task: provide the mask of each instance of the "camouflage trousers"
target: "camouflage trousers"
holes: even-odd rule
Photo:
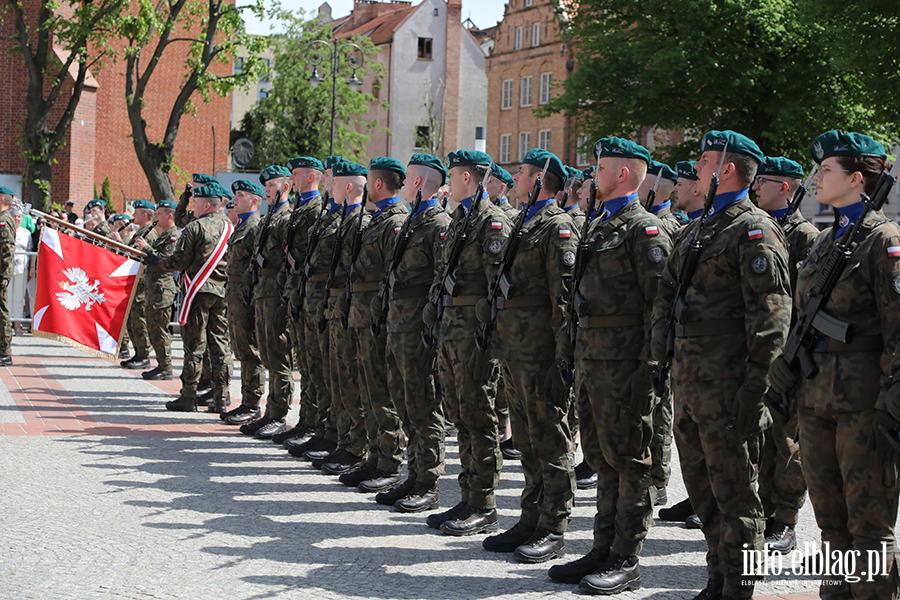
[[[726,425],[733,425],[732,411],[735,395],[743,380],[684,381],[672,379],[675,402],[674,430],[684,482],[694,511],[703,523],[702,529],[708,545],[707,564],[709,578],[724,579],[724,594],[746,599],[752,596],[753,586],[742,585],[742,581],[750,581],[752,577],[743,577],[743,549],[762,551],[764,524],[761,502],[755,488],[762,433],[743,440],[726,434]]]
[[[151,345],[145,313],[146,305],[146,301],[133,301],[129,312],[126,326],[129,337],[134,346],[136,357],[150,358]]]
[[[215,397],[229,397],[229,389],[232,373],[232,358],[229,340],[224,298],[200,291],[195,297],[186,322],[181,331],[184,347],[184,362],[181,378],[182,385],[181,394],[188,398],[196,398],[197,385],[200,380],[203,359],[208,347],[210,355],[211,380]]]
[[[377,468],[390,473],[401,472],[405,442],[400,419],[392,397],[391,389],[396,389],[389,386],[386,359],[386,336],[383,334],[376,338],[372,336],[370,329],[366,327],[350,328],[355,338],[357,356],[358,376],[361,400],[366,415],[365,424],[369,446],[368,463]]]
[[[525,483],[520,500],[521,515],[520,522],[531,527],[542,527],[554,533],[566,532],[575,494],[575,480],[572,459],[574,452],[567,417],[570,409],[571,393],[561,407],[543,389],[546,374],[555,361],[551,358],[545,360],[501,360],[502,376],[506,379],[510,418],[514,443],[520,452]]]
[[[290,317],[288,325],[293,356],[294,368],[300,375],[300,389],[299,422],[314,426],[317,407],[317,393],[316,386],[321,382],[316,382],[309,374],[308,354],[306,350],[306,334],[304,314],[301,312],[297,321]],[[318,343],[314,339],[312,343]]]
[[[433,375],[422,372],[417,366],[421,336],[419,332],[387,333],[386,356],[388,385],[394,396],[396,410],[407,438],[407,465],[409,478],[428,486],[436,485],[440,476],[445,472],[445,453],[443,415],[440,403],[436,396]]]
[[[332,412],[338,435],[338,445],[355,456],[360,457],[366,456],[369,447],[365,423],[366,416],[360,394],[357,363],[358,359],[355,340],[351,330],[343,328],[339,315],[328,319],[329,349],[329,358],[327,362],[328,376],[330,377],[332,394]],[[329,302],[330,307],[336,303],[333,297]]]
[[[269,385],[265,417],[277,420],[283,420],[290,409],[294,390],[291,350],[287,325],[288,320],[286,304],[277,296],[255,299],[255,323],[257,346],[263,367],[268,370]]]
[[[496,379],[495,411],[498,418],[498,430],[501,438],[505,436],[506,429],[509,424],[509,410],[507,396],[507,386],[505,381],[502,376],[502,369],[495,369]]]
[[[241,404],[255,408],[259,406],[260,400],[264,392],[265,376],[257,347],[254,318],[247,310],[247,306],[242,302],[229,302],[227,306],[227,316],[230,336],[235,357],[241,362]]]
[[[631,374],[638,370],[639,362],[635,360],[609,361],[579,359],[576,363],[576,383],[579,422],[583,425],[591,422],[596,433],[596,445],[592,439],[582,441],[582,448],[586,461],[598,473],[597,510],[594,520],[593,547],[605,549],[627,556],[635,556],[639,554],[652,522],[652,501],[649,489],[651,461],[649,447],[652,436],[652,415],[632,417],[628,412],[630,397],[623,397],[621,392]]]
[[[651,472],[651,482],[654,487],[659,488],[667,486],[671,473],[671,446],[673,437],[672,433],[674,410],[671,387],[667,386],[665,393],[654,409],[652,416],[653,436],[650,445],[650,450],[652,462]]]
[[[860,581],[849,583],[839,577],[823,577],[820,593],[822,599],[897,599],[900,586],[897,562],[897,548],[894,530],[898,508],[898,474],[896,466],[884,467],[876,463],[874,454],[866,445],[876,410],[836,413],[823,409],[799,407],[800,440],[803,448],[815,450],[804,454],[802,464],[817,522],[821,531],[824,553],[827,543],[829,553],[857,552],[855,575]],[[867,561],[868,551],[886,557],[888,564],[872,565],[871,573]]]
[[[476,382],[466,366],[475,348],[474,336],[468,336],[463,339],[441,340],[438,344],[438,369],[444,412],[458,430],[457,438],[462,469],[458,477],[461,493],[461,501],[479,509],[496,509],[494,491],[499,483],[499,476],[502,465],[502,456],[499,449],[498,426],[494,403],[496,379],[492,376],[485,382]]]
[[[147,306],[146,325],[156,357],[158,367],[162,369],[172,371],[171,348],[172,339],[169,329],[172,313],[172,305],[161,308],[152,307],[148,304]]]
[[[338,441],[337,431],[332,410],[332,399],[330,375],[330,367],[327,363],[329,355],[329,332],[326,325],[324,333],[318,333],[318,318],[316,312],[304,311],[302,321],[305,334],[305,349],[311,386],[315,391],[315,414],[308,423],[315,428],[315,436],[334,443]]]
[[[10,316],[8,304],[8,292],[10,279],[3,276],[0,280],[0,309],[0,323],[2,323],[2,327],[0,327],[0,356],[11,356],[11,343],[13,335],[13,328],[10,320]]]
[[[796,406],[792,406],[791,416],[786,424],[776,417],[772,428],[765,432],[764,442],[760,464],[758,493],[762,502],[765,517],[771,517],[785,524],[796,525],[798,521],[798,514],[805,501],[807,486],[803,475],[798,432],[798,419]]]

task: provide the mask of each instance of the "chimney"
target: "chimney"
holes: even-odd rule
[[[460,64],[462,27],[461,22],[462,0],[447,0],[446,15],[446,49],[444,114],[442,134],[443,134],[443,154],[459,149],[459,140],[458,131],[460,99]]]
[[[333,21],[332,12],[332,8],[328,2],[324,2],[319,6],[318,11],[319,21],[324,24],[325,23],[329,23]]]

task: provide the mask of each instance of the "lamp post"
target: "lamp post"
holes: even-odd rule
[[[329,156],[334,154],[334,140],[336,109],[336,92],[337,78],[342,65],[342,56],[352,70],[352,76],[347,82],[352,92],[356,92],[362,83],[356,76],[356,71],[363,66],[365,58],[362,50],[359,45],[349,42],[339,45],[336,37],[331,43],[324,40],[315,40],[306,47],[306,59],[313,68],[312,75],[307,79],[312,87],[316,88],[321,82],[326,81],[319,74],[318,67],[327,61],[326,65],[330,70],[324,74],[332,77],[331,127]]]

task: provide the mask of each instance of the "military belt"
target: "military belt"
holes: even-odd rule
[[[345,291],[345,287],[340,287],[338,288],[329,288],[329,293],[330,297],[336,297],[341,295],[341,293]]]
[[[705,336],[734,335],[745,333],[745,324],[744,319],[726,319],[680,324],[676,322],[675,329],[675,336],[678,338],[685,338]]]
[[[155,266],[149,266],[145,268],[145,272],[154,273],[161,273],[166,272],[161,267]]]
[[[643,326],[644,321],[642,314],[634,314],[630,315],[590,316],[586,315],[579,318],[578,324],[580,328],[606,328]]]
[[[260,275],[265,276],[275,276],[280,272],[281,268],[264,268],[259,271]]]
[[[466,295],[456,296],[444,295],[443,298],[444,305],[447,307],[452,306],[474,306],[484,296],[476,295]]]
[[[519,308],[532,307],[551,306],[551,301],[549,296],[524,296],[506,299],[501,297],[497,299],[497,308],[500,309]]]
[[[380,288],[380,282],[371,282],[367,283],[356,283],[352,285],[353,292],[357,292],[361,293],[365,292],[378,291]]]
[[[316,274],[310,275],[308,281],[313,282],[319,282],[326,281],[328,277],[327,274],[323,273],[321,274]]]
[[[845,343],[832,338],[825,338],[819,341],[814,350],[815,352],[830,353],[879,351],[883,350],[883,341],[881,335],[869,335],[865,336],[854,336],[850,343]]]
[[[392,299],[396,300],[400,300],[419,297],[425,297],[428,293],[430,286],[426,285],[420,285],[392,291]]]
[[[240,283],[244,280],[243,279],[242,275],[230,275],[232,274],[228,275],[228,281],[234,283]]]

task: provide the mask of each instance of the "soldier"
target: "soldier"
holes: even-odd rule
[[[12,366],[11,349],[11,342],[13,334],[8,305],[8,285],[12,275],[12,262],[15,250],[16,224],[9,212],[14,194],[8,187],[0,187],[0,366]]]
[[[197,388],[201,374],[201,364],[207,345],[210,349],[214,403],[223,410],[229,403],[229,389],[232,359],[229,347],[225,305],[226,264],[223,259],[233,227],[220,211],[222,202],[221,191],[211,186],[202,186],[194,190],[193,220],[184,228],[171,257],[162,260],[147,248],[146,240],[138,240],[135,245],[147,253],[146,264],[168,270],[181,272],[185,282],[182,305],[178,318],[181,325],[184,348],[184,365],[181,375],[182,387],[180,396],[176,400],[165,403],[167,410],[186,412],[196,411]]]
[[[759,492],[766,519],[766,548],[770,551],[786,554],[796,547],[795,528],[800,510],[804,504],[807,488],[803,477],[800,452],[797,412],[792,410],[787,424],[776,418],[771,429],[766,431],[759,474]],[[758,206],[769,213],[780,224],[784,218],[783,230],[788,244],[791,290],[796,288],[798,266],[806,259],[818,233],[817,229],[796,210],[785,219],[791,201],[801,185],[803,170],[799,163],[782,157],[766,157],[753,185]]]
[[[703,210],[704,202],[704,197],[698,190],[698,181],[699,179],[695,170],[695,161],[681,161],[676,164],[676,171],[678,179],[673,189],[675,201],[674,204],[678,211],[685,214],[689,221],[696,219]]]
[[[485,298],[476,305],[476,316],[481,323],[489,324],[496,307],[496,331],[490,350],[492,357],[498,358],[507,384],[513,439],[520,452],[525,484],[520,501],[521,512],[518,523],[504,533],[486,538],[482,545],[488,551],[513,552],[516,561],[533,563],[546,561],[564,554],[564,535],[573,503],[575,486],[573,467],[570,461],[573,450],[567,415],[570,408],[570,390],[561,380],[555,332],[561,328],[578,235],[570,218],[557,204],[556,196],[568,175],[558,157],[544,150],[530,149],[514,177],[516,199],[523,204],[528,202],[535,182],[545,164],[548,168],[537,198],[530,198],[518,254],[504,277],[509,283],[508,297],[499,298],[494,306]]]
[[[186,185],[185,189],[179,198],[175,214],[175,223],[177,227],[184,228],[188,223],[194,219],[193,215],[188,209],[189,202],[192,197],[192,190],[193,186],[213,185],[219,187],[218,191],[225,197],[227,191],[215,177],[202,173],[194,173],[191,177],[192,184]],[[230,192],[226,197],[231,198]]]
[[[226,203],[226,208],[225,213],[227,218],[231,221],[233,226],[237,226],[240,219],[236,210],[234,200],[231,200]]]
[[[810,378],[803,377],[780,356],[768,371],[774,395],[791,391],[799,411],[799,428],[804,450],[802,465],[829,566],[834,556],[857,557],[845,571],[828,570],[823,576],[819,594],[826,599],[860,598],[897,599],[900,594],[894,529],[898,508],[897,451],[884,434],[900,430],[900,391],[897,351],[900,329],[897,306],[900,295],[900,228],[880,210],[865,212],[861,197],[872,195],[886,165],[884,147],[865,135],[831,130],[817,137],[810,148],[813,159],[821,165],[816,175],[816,201],[834,208],[834,225],[821,232],[798,272],[795,306],[798,315],[802,313],[836,243],[847,230],[862,220],[850,247],[852,252],[823,308],[833,322],[850,324],[854,333],[847,343],[823,334],[810,354],[819,371]]]
[[[241,404],[229,412],[220,412],[220,417],[226,424],[241,426],[256,421],[261,417],[260,400],[264,392],[265,376],[257,345],[254,311],[248,288],[244,283],[244,273],[249,271],[254,239],[253,234],[260,220],[259,205],[266,192],[257,183],[246,180],[238,180],[232,183],[235,208],[238,218],[237,224],[230,238],[227,253],[225,258],[227,277],[225,298],[228,327],[235,356],[241,362]]]
[[[124,244],[129,245],[133,237],[134,231],[131,225],[132,221],[132,217],[126,214],[115,214],[112,218],[112,226],[109,238],[118,241]]]
[[[151,346],[146,318],[145,303],[148,274],[141,276],[136,288],[132,299],[127,322],[127,334],[134,346],[135,352],[133,357],[120,363],[121,367],[128,369],[150,369],[150,362],[149,358]],[[136,248],[137,239],[144,239],[151,244],[155,241],[157,235],[154,222],[156,206],[147,200],[135,200],[132,204],[134,211],[134,223],[140,227],[133,237],[129,245]]]
[[[488,182],[486,189],[493,204],[502,209],[510,220],[514,219],[518,213],[518,209],[509,202],[508,196],[509,192],[513,189],[514,183],[512,176],[502,167],[493,162],[491,166],[492,172],[492,177]]]
[[[147,295],[146,300],[148,333],[156,355],[157,365],[154,369],[141,373],[144,380],[173,380],[173,370],[171,356],[171,336],[169,329],[175,297],[178,292],[176,281],[173,273],[161,269],[158,265],[146,267],[147,279],[146,283]],[[174,224],[175,203],[167,200],[162,200],[157,205],[155,230],[156,238],[148,247],[160,259],[170,258],[174,252],[179,233]]]
[[[406,249],[394,268],[395,278],[389,289],[389,307],[385,312],[383,300],[376,295],[370,304],[373,317],[386,337],[387,384],[394,393],[395,406],[407,437],[408,477],[403,483],[390,491],[376,494],[376,503],[392,506],[399,512],[419,512],[436,508],[439,502],[438,478],[445,472],[443,414],[434,386],[433,375],[419,368],[423,308],[427,300],[428,289],[434,277],[436,255],[439,251],[451,219],[436,199],[437,190],[446,179],[447,171],[442,162],[432,155],[417,153],[412,156],[407,167],[407,183],[403,188],[404,198],[411,210],[415,208],[415,197],[421,189],[421,201],[415,214],[409,215],[409,238]]]
[[[660,219],[666,232],[671,238],[675,232],[688,222],[687,216],[677,211],[673,211],[671,197],[678,180],[678,173],[666,164],[656,161],[651,161],[647,175],[639,191],[639,198],[642,205],[646,204],[649,194],[658,179],[659,183],[656,196],[652,207],[649,211]],[[662,169],[662,176],[658,175]]]
[[[762,402],[767,368],[784,342],[790,319],[787,249],[783,234],[769,216],[749,202],[749,190],[764,155],[754,142],[733,131],[710,131],[702,138],[702,155],[695,165],[698,193],[707,194],[714,172],[720,180],[708,221],[695,220],[678,239],[661,277],[659,294],[654,305],[652,351],[655,360],[667,361],[670,306],[674,305],[674,356],[670,362],[675,408],[674,427],[684,481],[708,545],[707,563],[709,582],[697,598],[752,598],[755,577],[745,575],[747,550],[762,552],[764,523],[761,504],[755,486],[762,431],[771,424],[771,417]],[[678,297],[680,266],[696,234],[702,244],[695,273]]]
[[[104,236],[109,236],[111,230],[105,218],[105,213],[107,206],[106,201],[99,199],[93,199],[85,206],[90,216],[91,217],[84,222],[84,228]]]
[[[596,434],[582,447],[589,464],[598,473],[597,512],[594,521],[593,549],[586,557],[549,569],[550,578],[563,583],[580,583],[580,588],[588,594],[613,594],[640,587],[641,577],[638,556],[652,520],[650,435],[656,398],[651,385],[651,375],[656,365],[650,358],[649,335],[653,304],[662,267],[671,250],[671,241],[658,218],[644,210],[638,191],[650,165],[650,152],[633,142],[614,137],[601,139],[594,148],[599,160],[595,176],[598,200],[606,210],[589,232],[590,253],[583,257],[585,270],[575,297],[578,319],[577,340],[571,340],[567,326],[560,331],[557,345],[567,362],[575,365],[575,387],[580,423],[592,422]]]
[[[426,520],[428,525],[449,535],[462,536],[498,530],[495,490],[502,464],[494,403],[495,380],[488,367],[479,374],[468,364],[475,350],[474,337],[478,324],[475,314],[475,303],[486,295],[488,283],[493,277],[501,257],[503,241],[510,232],[510,222],[500,209],[490,203],[486,192],[479,198],[474,198],[480,183],[489,171],[493,159],[483,152],[461,150],[449,154],[449,177],[453,209],[449,230],[445,237],[429,297],[443,296],[444,312],[440,314],[432,299],[423,308],[423,321],[437,340],[435,348],[423,348],[423,364],[432,363],[436,354],[444,412],[456,427],[461,467],[458,478],[461,498],[459,503],[447,511],[430,515]],[[452,281],[444,281],[442,275],[456,240],[463,233],[467,234],[456,267],[449,275]]]
[[[253,232],[250,270],[243,273],[244,285],[251,289],[254,305],[257,346],[262,364],[268,371],[268,393],[266,409],[262,419],[240,426],[241,433],[260,439],[269,439],[287,429],[285,418],[290,409],[294,391],[290,342],[287,324],[287,306],[281,296],[286,277],[281,269],[284,258],[285,239],[291,215],[289,195],[291,189],[290,170],[280,165],[273,165],[263,170],[259,176],[259,182],[264,186],[266,198],[271,215],[261,220]],[[254,268],[258,274],[258,282],[254,283],[251,272]]]

